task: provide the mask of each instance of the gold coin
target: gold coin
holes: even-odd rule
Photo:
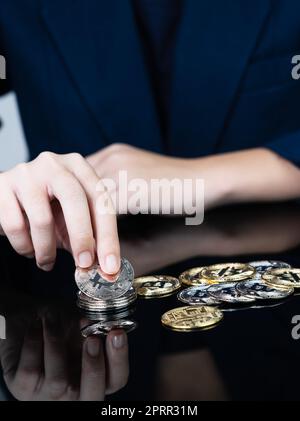
[[[161,319],[162,325],[173,330],[185,332],[189,332],[197,330],[201,330],[206,329],[215,325],[219,323],[223,318],[223,313],[215,307],[203,306],[188,306],[184,307],[179,307],[166,312],[162,315]]]
[[[178,279],[174,277],[161,275],[156,275],[158,276],[152,275],[154,276],[146,276],[135,278],[133,282],[133,285],[139,295],[145,297],[155,297],[168,295],[178,290],[181,286],[181,285]]]
[[[215,282],[217,281],[212,281],[208,279],[202,277],[201,274],[204,268],[205,267],[195,267],[197,268],[192,268],[182,273],[179,277],[180,282],[185,285],[189,286],[210,285],[217,283]]]
[[[296,268],[290,268],[292,269],[287,268],[284,268],[280,269],[273,269],[269,270],[264,274],[263,275],[263,280],[270,285],[283,288],[285,287],[289,287],[300,288],[300,269]]]
[[[209,266],[203,269],[201,276],[211,281],[216,281],[217,283],[230,282],[234,282],[244,280],[252,277],[255,273],[255,269],[251,266],[246,264],[238,263],[224,263],[222,264],[217,264]]]

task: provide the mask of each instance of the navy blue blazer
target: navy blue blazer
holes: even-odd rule
[[[157,113],[130,0],[0,0],[0,53],[6,56],[10,85],[17,93],[25,131],[32,158],[45,149],[64,154],[73,151],[89,154],[113,142],[125,142],[143,148],[176,156],[193,157],[260,146],[266,146],[300,166],[300,115],[298,109],[300,94],[300,82],[291,78],[292,57],[300,53],[300,0],[186,0],[177,38],[172,86],[168,148],[162,142]]]

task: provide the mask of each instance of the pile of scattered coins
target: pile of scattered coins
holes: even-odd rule
[[[84,311],[88,319],[98,322],[87,326],[82,332],[83,336],[88,336],[92,334],[107,334],[111,329],[120,328],[130,331],[136,327],[136,323],[128,318],[131,313],[133,304],[138,296],[145,298],[165,297],[178,292],[177,298],[186,306],[176,308],[165,313],[161,319],[162,325],[176,331],[195,331],[215,327],[223,318],[223,312],[236,310],[246,306],[256,308],[266,306],[266,301],[283,300],[294,293],[294,288],[300,288],[300,269],[295,269],[285,262],[275,261],[262,261],[245,263],[227,263],[189,269],[181,274],[178,278],[162,275],[155,275],[139,277],[134,279],[134,271],[128,260],[122,258],[121,269],[114,282],[101,272],[100,266],[95,266],[87,270],[77,269],[75,275],[75,279],[79,289],[77,305]],[[187,287],[180,291],[180,287]]]

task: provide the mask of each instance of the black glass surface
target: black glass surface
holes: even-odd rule
[[[138,329],[128,334],[129,348],[129,379],[125,388],[105,398],[110,401],[127,400],[282,400],[299,399],[300,353],[300,341],[292,338],[292,319],[300,313],[300,299],[296,292],[294,296],[282,302],[263,303],[261,308],[240,307],[224,313],[224,320],[213,329],[191,333],[173,332],[161,326],[160,318],[165,311],[182,305],[175,295],[163,298],[137,300],[134,313],[128,317],[138,322]],[[273,205],[243,206],[216,210],[206,214],[205,221],[201,226],[185,226],[183,219],[139,217],[123,218],[119,225],[122,253],[133,264],[136,276],[150,274],[163,274],[177,276],[188,268],[222,262],[248,262],[254,260],[282,260],[289,263],[294,267],[300,267],[300,205],[295,203]],[[40,337],[40,358],[44,359],[45,348],[43,326],[39,316],[46,313],[48,322],[47,327],[53,339],[52,354],[48,352],[45,364],[66,363],[68,380],[75,388],[81,376],[81,356],[82,338],[80,332],[82,315],[76,306],[76,285],[74,281],[74,264],[72,258],[64,252],[59,254],[55,270],[51,273],[44,273],[35,267],[34,261],[16,255],[5,238],[1,238],[0,314],[6,318],[6,339],[0,339],[0,353],[2,368],[6,374],[5,381],[2,374],[1,394],[3,400],[22,399],[32,400],[44,398],[32,392],[26,397],[26,389],[30,383],[30,371],[21,385],[15,385],[7,379],[16,372],[21,358],[30,360],[36,353],[22,353],[25,338],[27,334]],[[57,338],[63,338],[63,345],[57,346]]]

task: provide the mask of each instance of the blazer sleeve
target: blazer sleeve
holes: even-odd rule
[[[300,131],[296,131],[285,136],[277,139],[265,145],[265,146],[278,154],[284,158],[290,161],[297,166],[300,167]]]

